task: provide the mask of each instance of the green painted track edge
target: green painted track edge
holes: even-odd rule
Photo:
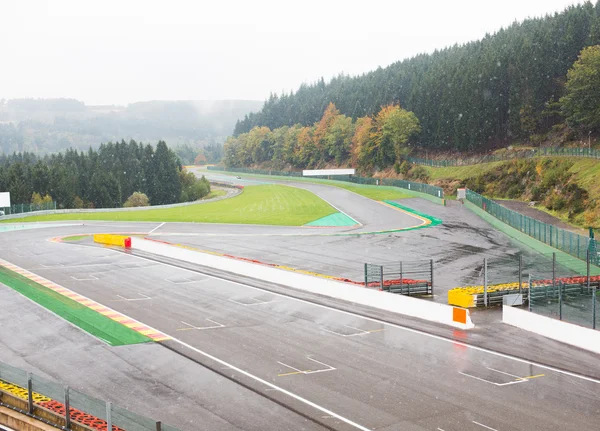
[[[0,282],[10,288],[71,323],[93,336],[112,346],[118,346],[151,342],[151,339],[73,300],[20,275],[0,265]]]

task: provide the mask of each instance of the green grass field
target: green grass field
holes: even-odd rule
[[[333,213],[338,212],[327,203],[312,193],[302,189],[281,185],[259,185],[246,187],[243,193],[232,198],[214,202],[162,209],[152,209],[140,211],[124,211],[97,213],[54,214],[28,217],[20,219],[7,220],[7,222],[30,222],[68,220],[142,221],[171,222],[193,222],[278,225],[295,226],[300,226]]]

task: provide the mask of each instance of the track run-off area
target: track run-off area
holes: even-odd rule
[[[37,282],[66,289],[80,304],[86,300],[142,326],[160,341],[113,345],[86,333],[7,286],[0,284],[1,315],[0,360],[51,378],[89,394],[185,430],[464,430],[594,430],[600,417],[600,385],[597,356],[532,336],[483,316],[481,328],[465,331],[399,316],[257,280],[146,253],[94,245],[88,235],[96,233],[119,233],[142,236],[191,248],[360,280],[365,262],[416,259],[447,259],[446,272],[434,274],[442,287],[433,300],[444,302],[444,286],[455,287],[459,281],[457,272],[480,254],[508,252],[520,247],[459,205],[444,207],[415,197],[385,204],[327,184],[285,183],[312,193],[357,223],[338,227],[284,226],[204,223],[101,221],[35,223],[36,230],[22,222],[0,232],[0,258],[36,277]],[[226,180],[245,185],[264,181],[215,174],[211,180]],[[78,235],[73,242],[54,240]]]

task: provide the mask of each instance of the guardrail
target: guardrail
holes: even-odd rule
[[[427,184],[404,180],[396,179],[363,177],[351,175],[337,176],[333,179],[327,176],[311,176],[310,179],[325,179],[333,181],[338,181],[349,182],[358,184],[373,185],[380,185],[398,187],[407,190],[426,194],[439,199],[443,202],[445,196],[442,188]],[[259,170],[244,168],[228,168],[221,166],[208,166],[207,169],[213,171],[218,171],[264,175],[292,177],[297,178],[304,178],[301,172],[291,171]]]

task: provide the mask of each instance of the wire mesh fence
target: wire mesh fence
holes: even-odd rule
[[[466,190],[466,197],[467,200],[503,222],[529,236],[548,245],[564,252],[581,260],[586,260],[589,252],[591,261],[593,265],[598,265],[599,258],[597,245],[595,239],[590,238],[534,219],[507,208],[470,190]]]
[[[444,192],[442,188],[427,184],[404,180],[383,178],[381,179],[369,177],[364,177],[352,175],[341,175],[334,178],[327,176],[311,176],[310,179],[315,179],[350,182],[358,184],[373,185],[381,185],[397,187],[412,191],[426,194],[440,199],[444,199]],[[302,172],[290,171],[263,170],[243,168],[228,168],[221,166],[208,166],[207,170],[266,175],[293,177],[303,177]]]
[[[6,215],[25,213],[37,211],[56,210],[56,202],[47,202],[39,204],[15,204],[9,207],[0,207],[0,211],[1,211]]]
[[[65,429],[70,429],[73,422],[100,431],[162,431],[180,431],[174,428],[110,403],[98,399],[58,383],[49,380],[4,363],[0,362],[0,404],[17,409],[37,418],[42,416],[53,425]],[[24,410],[23,403],[27,406]]]
[[[407,160],[414,164],[436,167],[467,166],[482,163],[513,160],[514,159],[529,158],[551,156],[562,156],[592,158],[600,159],[600,150],[585,148],[569,148],[549,147],[547,148],[528,149],[504,154],[493,154],[476,157],[461,158],[438,160],[408,157]]]
[[[576,324],[594,329],[600,329],[598,315],[598,292],[600,288],[600,280],[589,277],[583,277],[575,279],[548,279],[538,274],[530,275],[529,284],[529,311],[545,316]]]
[[[425,260],[423,261],[403,261],[381,262],[377,264],[367,263],[364,264],[364,278],[366,287],[376,287],[381,290],[410,296],[413,295],[433,295],[433,260]]]

